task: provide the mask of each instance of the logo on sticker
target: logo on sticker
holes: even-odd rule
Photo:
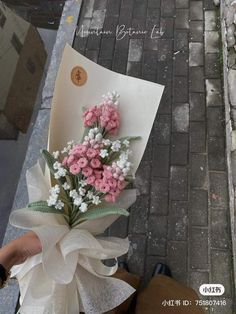
[[[71,79],[74,85],[75,84],[77,86],[83,86],[87,81],[87,74],[85,70],[80,66],[77,66],[73,68],[71,72]]]
[[[204,284],[200,286],[199,291],[201,295],[208,296],[220,296],[224,294],[225,290],[224,286],[221,284]]]

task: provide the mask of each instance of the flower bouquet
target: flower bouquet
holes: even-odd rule
[[[120,124],[120,117],[118,107],[118,94],[114,92],[102,97],[105,99],[100,104],[92,107],[84,112],[83,117],[83,122],[85,129],[84,135],[80,143],[71,141],[60,151],[56,151],[51,154],[46,150],[42,150],[42,155],[52,175],[56,181],[56,184],[50,188],[50,196],[46,201],[42,200],[29,204],[28,208],[32,210],[63,215],[69,227],[74,228],[82,222],[87,220],[96,219],[110,215],[123,215],[128,216],[128,212],[124,209],[118,208],[115,204],[117,198],[120,194],[133,180],[132,167],[129,157],[132,153],[130,146],[130,142],[141,139],[138,137],[127,137],[114,140],[108,139],[112,135],[117,135]],[[104,206],[104,202],[108,204]]]
[[[82,56],[67,46],[64,52],[57,79],[53,100],[52,114],[50,123],[48,149],[42,151],[42,156],[48,165],[44,173],[39,162],[26,172],[29,201],[27,208],[14,211],[10,218],[11,224],[19,228],[33,230],[38,236],[42,245],[42,253],[35,256],[13,269],[12,274],[18,278],[20,289],[20,314],[77,314],[81,312],[88,314],[104,313],[114,308],[126,300],[135,291],[132,287],[121,280],[112,277],[118,267],[117,258],[129,251],[129,240],[104,236],[105,231],[118,217],[130,215],[127,210],[136,200],[136,190],[132,188],[132,182],[141,159],[148,139],[162,93],[163,88],[156,84],[124,76],[102,68]],[[71,71],[75,64],[82,64],[87,78],[85,86],[76,86],[70,81]],[[108,93],[98,105],[92,105],[82,110],[82,103],[95,103],[100,91],[112,85],[118,87],[122,94],[120,106],[118,100],[119,96],[116,92]],[[107,266],[105,260],[114,260],[113,266]],[[68,127],[62,128],[64,121]],[[141,86],[142,90],[136,88]]]

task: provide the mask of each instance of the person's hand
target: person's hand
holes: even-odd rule
[[[0,250],[0,265],[1,263],[8,272],[12,267],[12,266],[17,265],[23,263],[26,259],[39,253],[42,251],[42,247],[39,239],[35,233],[31,231],[24,235],[12,241],[8,244],[2,248]]]

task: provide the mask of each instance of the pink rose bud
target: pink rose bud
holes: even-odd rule
[[[85,158],[81,158],[77,161],[77,165],[78,164],[80,168],[85,168],[88,164],[88,160]]]
[[[70,171],[73,175],[77,175],[81,170],[81,169],[77,164],[73,164],[72,167],[71,165],[69,169]]]
[[[86,168],[83,168],[82,172],[84,176],[89,177],[91,176],[93,172],[92,168],[88,167],[84,167]]]
[[[91,167],[94,168],[99,168],[101,165],[101,163],[99,159],[95,158],[91,160],[90,163]]]

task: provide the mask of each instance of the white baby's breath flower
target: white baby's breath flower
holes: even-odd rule
[[[99,134],[96,134],[95,138],[97,141],[101,141],[103,137],[101,133],[97,133]]]
[[[93,204],[98,205],[102,202],[101,201],[99,197],[100,196],[93,196],[92,201]]]
[[[90,140],[93,140],[94,138],[94,133],[93,132],[89,132],[88,136]],[[90,129],[90,131],[91,131],[91,130]]]
[[[126,162],[122,160],[118,160],[117,162],[117,166],[121,169],[125,168],[125,164]]]
[[[60,176],[58,172],[57,171],[54,175],[55,180],[56,179],[60,179]]]
[[[99,155],[103,158],[107,157],[108,155],[108,151],[105,149],[101,149],[100,154]]]
[[[129,169],[128,168],[124,168],[123,170],[122,168],[122,172],[124,176],[127,176],[129,172]]]
[[[61,210],[63,209],[64,205],[64,203],[60,200],[58,200],[57,204],[55,206],[56,209]]]
[[[119,160],[126,162],[128,159],[128,154],[126,152],[122,152],[119,158]]]
[[[75,144],[74,140],[72,140],[68,142],[67,145],[69,146],[73,146]]]
[[[66,153],[70,152],[70,151],[73,147],[75,144],[75,142],[73,140],[68,142],[66,148],[65,146],[61,152],[62,153]]]
[[[80,197],[76,197],[73,202],[74,205],[79,206],[81,205],[82,201],[82,197],[78,196]]]
[[[85,187],[87,184],[85,180],[82,180],[78,183],[82,186],[80,187]]]
[[[48,206],[55,206],[57,202],[58,196],[59,195],[57,195],[53,194],[55,195],[50,195],[48,200],[47,201]]]
[[[62,154],[69,152],[68,151],[67,147],[64,147],[61,151]]]
[[[62,177],[65,177],[67,172],[67,170],[62,167],[58,169],[58,170],[54,175],[55,178],[58,179]]]
[[[127,147],[129,147],[130,143],[127,139],[123,141],[123,144]]]
[[[73,198],[77,198],[79,196],[77,191],[75,189],[71,191],[70,190],[69,196]]]
[[[79,208],[81,212],[86,212],[88,208],[88,205],[87,204],[83,202],[83,204],[82,202]]]
[[[64,189],[65,190],[70,190],[71,187],[70,186],[66,181],[62,186]]]
[[[111,143],[112,142],[108,139],[103,139],[102,143],[106,146],[109,146]]]
[[[112,151],[118,152],[120,149],[121,148],[121,144],[119,140],[113,142],[111,147]]]
[[[93,193],[92,191],[88,191],[87,194],[88,199],[93,199],[94,194]]]
[[[57,184],[53,187],[51,187],[50,191],[52,195],[55,194],[59,194],[60,192],[60,188],[58,184]]]
[[[132,163],[128,161],[127,160],[126,167],[130,167],[128,168],[132,167]]]
[[[81,187],[79,189],[79,194],[82,196],[84,196],[86,192],[86,189],[85,189]]]
[[[60,153],[58,152],[60,151],[56,151],[52,153],[53,157],[56,159],[58,159]]]
[[[89,142],[91,145],[92,146],[96,144],[96,140],[95,139],[91,139]]]
[[[120,97],[118,93],[115,91],[111,92],[109,92],[105,95],[101,96],[103,97],[105,102],[110,102],[114,104],[114,105],[118,105],[119,104],[118,99]]]
[[[53,164],[53,168],[56,170],[60,169],[61,165],[61,163],[57,161]]]

